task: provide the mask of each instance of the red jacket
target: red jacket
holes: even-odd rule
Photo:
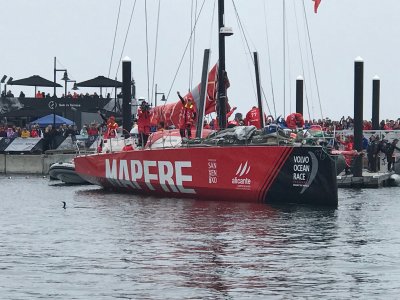
[[[110,117],[107,121],[107,131],[104,136],[106,138],[111,138],[115,137],[116,133],[116,129],[117,130],[119,126],[118,125],[115,121],[113,117]]]
[[[193,126],[196,116],[195,107],[194,102],[189,101],[186,99],[181,98],[182,106],[181,115],[179,121],[179,128],[182,129]]]
[[[146,134],[150,134],[150,112],[148,111],[142,111],[139,107],[138,112],[138,123],[137,121],[138,127],[138,132],[141,133]]]
[[[298,113],[293,113],[289,115],[288,115],[286,119],[286,123],[287,127],[291,129],[295,129],[299,127],[303,127],[304,125],[304,120],[302,114]]]
[[[249,126],[253,125],[258,129],[262,128],[261,127],[260,115],[259,110],[257,107],[253,107],[246,115],[245,120],[245,125]]]

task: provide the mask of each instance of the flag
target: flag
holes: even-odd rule
[[[313,0],[314,2],[314,12],[317,13],[318,8],[320,4],[321,0]]]

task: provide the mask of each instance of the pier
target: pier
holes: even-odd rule
[[[377,188],[382,187],[389,186],[390,176],[396,173],[392,172],[380,172],[372,173],[364,169],[362,172],[362,177],[356,177],[351,174],[349,175],[342,173],[337,177],[338,188]]]
[[[15,174],[38,175],[47,175],[51,164],[61,162],[67,162],[72,160],[77,154],[54,153],[56,154],[28,155],[23,154],[19,155],[0,154],[0,174]]]

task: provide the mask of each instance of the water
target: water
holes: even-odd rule
[[[0,224],[0,299],[271,299],[293,298],[336,299],[396,299],[400,291],[400,226],[398,221],[400,212],[399,188],[392,188],[358,191],[340,190],[340,205],[338,210],[312,208],[297,206],[274,207],[263,205],[236,204],[142,197],[132,195],[107,193],[94,186],[62,186],[43,178],[1,177]],[[63,210],[61,201],[67,201],[67,208]]]

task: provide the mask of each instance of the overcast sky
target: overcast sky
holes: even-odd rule
[[[398,72],[400,65],[400,18],[400,0],[322,0],[318,14],[314,14],[312,0],[304,0],[309,28],[323,116],[338,119],[343,115],[353,115],[353,97],[354,59],[359,55],[365,60],[364,119],[371,119],[372,78],[377,74],[381,79],[381,118],[400,118],[399,105],[400,85]],[[0,32],[0,76],[5,74],[17,79],[37,74],[53,80],[53,60],[56,55],[58,68],[67,68],[69,77],[79,82],[101,75],[108,75],[119,4],[119,0],[0,0],[1,5]],[[234,0],[251,52],[259,51],[262,84],[270,109],[274,115],[273,98],[278,116],[284,113],[284,89],[286,94],[285,111],[286,115],[295,108],[295,81],[298,75],[304,75],[309,106],[304,107],[306,117],[321,118],[321,112],[305,26],[302,0],[286,0],[287,40],[286,71],[283,73],[283,0]],[[159,91],[169,94],[169,101],[175,101],[177,89],[183,93],[189,89],[191,68],[189,51],[186,53],[174,85],[173,80],[189,38],[191,29],[191,6],[197,4],[198,13],[204,0],[161,0],[160,21],[155,78]],[[121,79],[121,69],[117,70],[121,55],[131,57],[133,65],[133,76],[136,82],[138,96],[148,97],[152,90],[158,0],[147,0],[148,22],[149,60],[150,74],[147,73],[145,0],[137,0],[131,26],[123,54],[122,49],[134,0],[122,0],[121,10],[110,77]],[[239,112],[246,113],[256,102],[253,67],[250,60],[249,50],[245,44],[231,0],[226,0],[226,26],[232,27],[235,34],[227,39],[227,70],[231,84],[228,94],[232,106],[237,106]],[[212,48],[211,65],[217,61],[217,14],[213,15],[214,0],[205,0],[196,30],[192,87],[200,82],[203,53],[205,48]],[[22,88],[28,96],[33,96],[34,88]],[[17,96],[21,87],[10,87]],[[271,53],[267,53],[267,31]],[[57,81],[61,84],[62,72],[57,74]],[[84,94],[93,90],[81,89]],[[284,73],[286,80],[285,90],[283,84]],[[58,94],[62,93],[64,89],[60,87]]]

